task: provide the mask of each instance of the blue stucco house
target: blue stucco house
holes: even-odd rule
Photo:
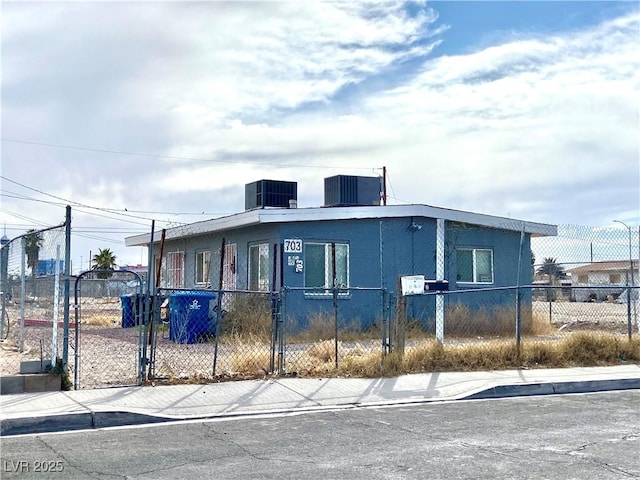
[[[556,235],[556,226],[425,205],[380,205],[379,180],[368,177],[348,177],[338,185],[333,177],[325,180],[325,206],[310,208],[296,208],[296,188],[288,182],[262,181],[247,185],[245,212],[168,229],[164,236],[161,285],[166,288],[212,288],[226,291],[243,290],[266,292],[287,287],[287,315],[303,328],[310,315],[335,308],[332,288],[335,280],[341,318],[366,327],[381,315],[381,295],[397,295],[399,276],[423,274],[427,280],[448,280],[451,300],[472,306],[513,301],[513,292],[493,291],[489,297],[486,288],[532,284],[530,237]],[[433,295],[411,301],[409,315],[430,322],[438,308]],[[126,246],[149,246],[150,234],[126,238]],[[482,294],[454,298],[455,291],[467,291],[481,288]],[[160,235],[157,231],[154,239],[156,258],[159,250]]]

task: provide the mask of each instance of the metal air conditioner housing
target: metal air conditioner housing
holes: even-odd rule
[[[380,177],[349,176],[345,175],[339,175],[331,177],[324,178],[324,206],[361,206],[380,205],[381,191],[381,181]]]
[[[245,185],[245,210],[249,210],[257,208],[274,207],[288,208],[293,204],[297,204],[297,182],[270,180],[263,179]]]

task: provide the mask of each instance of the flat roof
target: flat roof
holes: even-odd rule
[[[638,259],[634,259],[630,262],[629,260],[596,262],[589,264],[576,267],[566,270],[567,273],[574,273],[578,274],[585,273],[603,272],[612,271],[629,271],[631,264],[635,270],[638,264]]]
[[[546,224],[456,210],[419,204],[409,205],[321,207],[297,208],[258,208],[227,216],[193,223],[167,229],[165,233],[165,240],[190,237],[262,224],[268,224],[319,221],[420,217],[439,219],[519,232],[524,228],[525,233],[535,236],[557,236],[557,225]],[[125,246],[142,246],[150,243],[150,233],[125,238]],[[161,237],[157,234],[153,241],[159,241]]]

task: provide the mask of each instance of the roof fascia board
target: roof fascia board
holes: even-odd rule
[[[557,236],[557,225],[538,223],[455,210],[425,205],[393,205],[387,206],[319,207],[292,209],[281,208],[267,209],[255,209],[228,216],[173,228],[166,231],[165,240],[187,237],[245,227],[258,224],[296,222],[360,219],[413,217],[440,218],[445,220],[487,227],[516,231],[521,231],[524,225],[524,231],[534,236]],[[148,244],[150,240],[150,233],[125,238],[125,246],[136,246]]]

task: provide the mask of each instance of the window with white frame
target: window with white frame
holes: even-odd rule
[[[195,256],[195,283],[199,285],[206,285],[210,283],[210,268],[211,252],[208,250],[204,250],[200,251],[196,251]]]
[[[249,282],[249,290],[260,291],[269,291],[269,245],[265,243],[249,246],[249,270],[248,274]]]
[[[327,289],[332,288],[333,284],[332,244],[324,242],[305,242],[304,247],[304,263],[305,287],[310,288],[323,288]],[[349,288],[349,245],[345,243],[335,243],[335,271],[338,288]],[[309,291],[309,294],[327,294],[331,292],[315,291],[317,292]],[[344,291],[339,293],[346,294]]]
[[[457,282],[462,283],[469,283],[490,284],[494,282],[493,267],[493,251],[489,249],[460,248],[456,250],[457,276]]]

